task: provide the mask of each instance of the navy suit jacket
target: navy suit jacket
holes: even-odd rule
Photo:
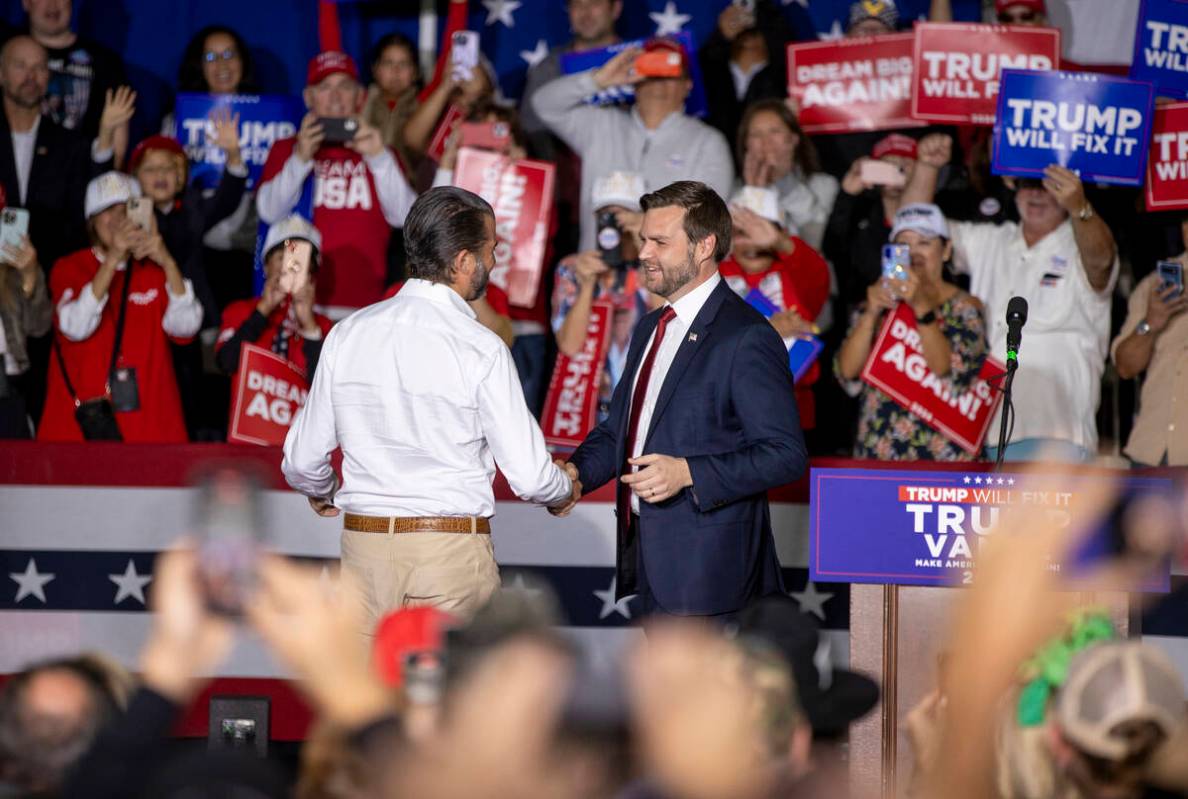
[[[681,615],[705,615],[738,611],[753,597],[784,590],[771,529],[766,489],[798,480],[806,470],[807,456],[799,421],[786,348],[771,324],[722,281],[711,293],[689,330],[665,376],[642,451],[686,458],[694,485],[655,505],[641,500],[638,546],[653,596],[664,611]],[[661,312],[657,310],[641,318],[633,334],[624,372],[613,396],[608,418],[592,432],[571,457],[587,492],[622,476],[634,378]],[[624,563],[626,519],[619,518],[617,573],[620,594],[629,593],[634,564]]]

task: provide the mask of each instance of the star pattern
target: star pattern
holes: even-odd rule
[[[505,587],[505,590],[525,594],[529,599],[533,599],[543,594],[543,589],[532,581],[526,580],[522,572],[517,572],[511,583]]]
[[[692,15],[680,13],[674,0],[670,0],[666,3],[663,12],[650,12],[649,16],[657,26],[655,36],[660,37],[680,33],[685,25],[692,19]]]
[[[592,593],[603,603],[599,615],[600,620],[604,619],[616,612],[626,619],[631,620],[631,612],[628,604],[632,596],[628,596],[616,601],[615,596],[617,585],[617,578],[613,577],[609,587],[604,590],[596,590]]]
[[[509,28],[514,27],[513,13],[523,4],[520,0],[482,0],[484,6],[488,11],[485,25],[490,26],[497,22]]]
[[[791,592],[790,596],[798,603],[801,613],[811,613],[824,622],[825,617],[824,606],[826,602],[834,597],[834,593],[820,592],[813,581],[806,581],[804,590],[797,592]]]
[[[145,586],[153,579],[151,575],[138,575],[133,561],[129,558],[124,572],[120,574],[109,574],[108,578],[118,587],[113,604],[118,605],[126,599],[135,598],[142,606],[146,604],[144,593]]]
[[[826,41],[838,41],[845,38],[845,32],[840,20],[835,20],[829,31],[825,32],[819,32],[818,35],[819,40]]]
[[[546,40],[542,39],[538,39],[534,50],[521,50],[519,54],[522,59],[528,64],[530,68],[538,65],[549,55],[549,49]]]
[[[55,579],[55,574],[38,572],[35,559],[30,558],[23,573],[10,573],[9,578],[17,582],[18,586],[14,602],[18,603],[27,597],[32,596],[39,600],[44,605],[47,601],[44,589],[46,584]]]

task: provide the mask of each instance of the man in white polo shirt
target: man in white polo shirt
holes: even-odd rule
[[[1026,298],[1029,310],[1013,390],[1015,421],[1005,460],[1050,459],[1085,462],[1096,455],[1098,439],[1095,420],[1110,333],[1110,300],[1120,264],[1112,232],[1086,198],[1078,175],[1054,164],[1046,169],[1044,179],[1016,179],[1016,202],[1021,222],[993,225],[950,221],[955,270],[971,275],[971,292],[986,304],[990,350],[1000,360],[1006,353],[1006,306],[1012,295]],[[918,165],[903,202],[931,202],[940,168],[950,160],[952,141],[948,135],[936,134],[923,138],[918,146]],[[991,447],[986,453],[992,460],[998,453]],[[998,430],[997,416],[990,430]]]

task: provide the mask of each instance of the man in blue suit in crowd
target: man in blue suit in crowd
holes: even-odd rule
[[[784,590],[771,529],[766,490],[796,480],[805,472],[807,457],[800,427],[786,348],[773,327],[720,279],[717,266],[730,250],[732,222],[725,202],[703,182],[679,181],[642,197],[641,280],[647,289],[667,299],[667,304],[642,318],[632,336],[624,376],[614,392],[609,415],[575,452],[566,467],[589,491],[617,479],[617,598],[638,593],[645,614],[730,616],[756,597]]]

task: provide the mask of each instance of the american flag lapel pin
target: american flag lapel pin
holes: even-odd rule
[[[688,341],[692,342],[696,342],[698,337],[696,332],[690,332],[688,335]]]

